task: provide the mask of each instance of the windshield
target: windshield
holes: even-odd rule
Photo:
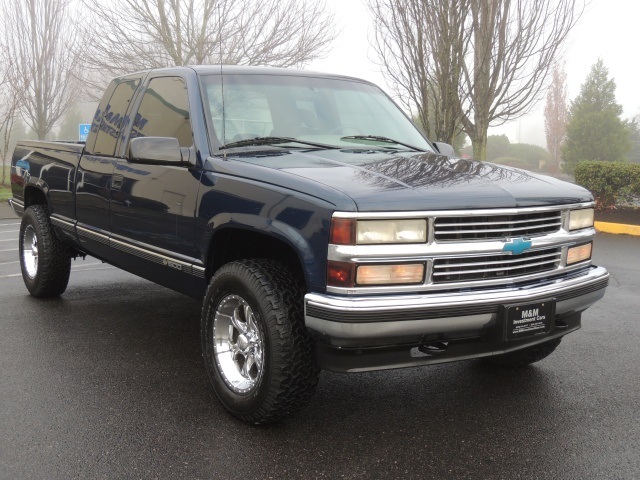
[[[257,137],[284,137],[344,148],[387,148],[406,149],[406,145],[433,152],[428,142],[395,104],[378,88],[368,84],[342,79],[279,75],[224,75],[224,87],[220,75],[210,75],[202,77],[203,90],[210,120],[213,127],[211,144],[218,147]],[[386,141],[377,140],[372,137],[385,137]],[[224,90],[224,125],[222,94]]]

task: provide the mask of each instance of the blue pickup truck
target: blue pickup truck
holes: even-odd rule
[[[609,276],[605,269],[591,264],[594,216],[593,196],[578,186],[518,169],[454,158],[450,145],[430,142],[377,86],[358,79],[282,69],[202,66],[150,70],[113,79],[97,109],[86,143],[27,141],[18,143],[12,161],[12,207],[21,218],[19,254],[25,286],[35,298],[63,295],[68,283],[72,259],[88,255],[203,301],[201,333],[203,360],[215,393],[228,411],[245,422],[262,423],[279,420],[304,405],[314,393],[320,369],[349,372],[405,367],[476,358],[501,366],[524,366],[550,355],[565,335],[580,328],[582,312],[604,295]]]

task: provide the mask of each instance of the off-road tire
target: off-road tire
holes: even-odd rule
[[[318,381],[319,369],[316,362],[314,345],[303,319],[303,291],[297,278],[281,263],[266,259],[234,261],[221,267],[211,279],[204,301],[201,320],[201,337],[204,362],[215,393],[225,408],[234,416],[248,423],[257,424],[277,422],[305,406],[313,395]],[[216,359],[214,345],[214,320],[217,308],[231,295],[241,297],[251,308],[264,345],[261,376],[247,393],[237,393],[226,383]]]
[[[488,357],[481,359],[488,364],[502,367],[515,368],[523,367],[539,361],[550,355],[557,347],[561,342],[561,338],[557,338],[543,343],[505,354]]]
[[[55,297],[61,295],[66,290],[69,280],[71,265],[71,257],[67,248],[56,235],[49,220],[49,215],[47,207],[43,205],[33,205],[26,209],[22,218],[19,235],[19,256],[22,275],[26,286],[30,294],[35,297]],[[36,237],[37,243],[37,261],[35,265],[35,273],[30,275],[26,265],[24,251],[32,246],[25,246],[25,230]]]

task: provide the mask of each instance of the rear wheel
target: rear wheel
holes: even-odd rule
[[[31,295],[38,297],[53,297],[61,295],[66,289],[69,280],[71,264],[71,257],[67,248],[58,238],[55,234],[49,220],[47,207],[41,205],[34,205],[26,209],[21,222],[19,237],[19,255],[22,275],[26,286]]]
[[[231,414],[244,421],[256,424],[278,421],[304,406],[315,392],[319,370],[316,364],[313,343],[303,321],[303,293],[291,272],[280,263],[269,260],[243,260],[230,263],[220,268],[211,280],[204,302],[201,327],[202,345],[205,365],[216,395]]]
[[[561,338],[557,338],[543,343],[505,354],[482,358],[485,363],[492,365],[517,368],[526,366],[539,361],[550,355],[557,347],[561,342]]]

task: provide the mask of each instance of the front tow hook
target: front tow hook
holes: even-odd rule
[[[448,343],[442,342],[434,342],[436,343],[427,344],[418,346],[418,350],[423,353],[429,355],[435,356],[442,355],[446,353],[448,347]]]

